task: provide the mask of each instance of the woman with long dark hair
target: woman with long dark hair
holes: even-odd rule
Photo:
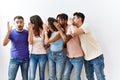
[[[66,57],[65,56],[63,49],[64,41],[63,41],[59,32],[56,28],[54,24],[55,21],[58,25],[59,27],[60,25],[57,21],[57,20],[51,17],[49,17],[48,20],[48,24],[44,25],[45,37],[45,42],[48,46],[48,44],[50,45],[48,53],[48,64],[49,76],[49,80],[62,80],[62,75],[64,70],[65,62]],[[48,28],[50,32],[51,30],[51,33],[48,32]],[[48,36],[49,34],[50,36],[50,37]]]
[[[45,80],[44,76],[45,68],[47,60],[47,56],[46,52],[47,53],[45,48],[44,39],[43,23],[42,19],[38,16],[38,15],[34,15],[30,17],[30,23],[28,25],[29,36],[28,37],[28,41],[31,46],[31,53],[30,57],[29,72],[29,80],[35,80],[35,79],[37,64],[39,65],[39,74],[40,80]]]

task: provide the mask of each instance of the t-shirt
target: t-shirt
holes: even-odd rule
[[[102,53],[101,47],[100,46],[95,38],[92,33],[87,24],[83,23],[82,26],[79,27],[79,29],[81,29],[86,33],[84,34],[79,35],[80,40],[81,44],[84,54],[85,61],[86,60],[90,60],[95,58],[101,55]],[[74,30],[74,29],[73,28],[73,30]]]
[[[83,52],[81,46],[80,39],[79,41],[79,36],[74,36],[76,37],[72,37],[66,44],[67,44],[67,56],[70,58],[80,57],[83,56]],[[67,29],[66,35],[70,35],[72,31],[71,28],[71,26],[68,26]]]
[[[31,47],[32,47],[31,50],[32,48],[31,53],[34,54],[46,54],[46,51],[44,45],[44,32],[42,31],[41,35],[37,37],[33,35],[33,43]]]
[[[50,50],[53,51],[59,51],[63,50],[63,46],[64,42],[62,39],[63,38],[60,38],[56,40],[55,41],[50,43]],[[51,34],[51,38],[52,37],[58,32],[54,32]]]
[[[28,42],[28,31],[24,29],[22,32],[19,32],[15,29],[13,29],[10,34],[9,37],[9,38],[11,41],[11,47],[10,52],[11,58],[22,59],[30,57],[29,56]]]

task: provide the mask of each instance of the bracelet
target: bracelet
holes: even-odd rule
[[[45,31],[44,34],[47,34],[47,31]]]

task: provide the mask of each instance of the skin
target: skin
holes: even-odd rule
[[[16,29],[18,32],[22,32],[23,30],[24,24],[24,20],[22,19],[15,19],[14,24],[16,28]],[[3,41],[3,46],[6,46],[9,42],[9,37],[10,33],[12,30],[12,25],[11,27],[8,21],[7,23],[7,32]]]

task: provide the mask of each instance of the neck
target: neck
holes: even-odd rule
[[[24,29],[20,30],[16,29],[18,32],[22,32],[23,30]]]
[[[82,27],[80,26],[84,23],[81,22],[79,23],[78,23],[77,27]]]

